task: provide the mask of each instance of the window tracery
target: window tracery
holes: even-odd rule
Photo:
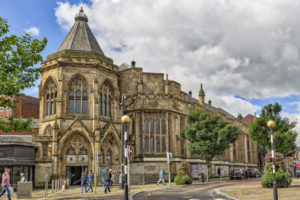
[[[56,102],[57,94],[57,87],[55,83],[51,77],[47,82],[46,84],[45,93],[45,115],[47,116],[56,114],[57,100]]]
[[[111,117],[112,115],[112,88],[106,82],[100,87],[99,92],[99,115],[104,116]]]
[[[87,114],[88,108],[88,98],[87,85],[85,81],[80,77],[75,77],[72,81],[69,87],[69,113],[72,114]]]

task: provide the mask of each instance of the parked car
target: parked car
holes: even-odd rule
[[[242,180],[246,178],[246,174],[244,169],[233,169],[235,170],[231,170],[229,176],[230,176],[230,180],[237,179],[238,181],[238,179]]]
[[[247,169],[246,172],[246,177],[250,177],[254,178],[257,177],[261,177],[261,172],[256,169]]]

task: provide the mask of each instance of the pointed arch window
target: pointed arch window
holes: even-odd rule
[[[109,149],[106,154],[106,164],[112,164],[112,152],[109,150],[111,149]]]
[[[166,131],[165,121],[163,118],[161,121],[162,134],[165,135]]]
[[[88,98],[87,85],[85,81],[80,77],[75,77],[72,81],[69,88],[69,113],[72,114],[87,114],[88,110]]]
[[[154,122],[155,121],[151,120],[150,129],[150,134],[153,135],[154,133]]]
[[[159,136],[160,132],[160,120],[157,120],[156,123],[156,134],[158,134]]]
[[[145,120],[145,134],[149,134],[149,124],[148,120]]]
[[[112,93],[112,89],[106,81],[100,88],[99,91],[99,115],[104,116],[111,117],[112,115],[112,108],[113,102]]]
[[[45,115],[47,116],[56,114],[56,110],[57,108],[56,104],[57,92],[57,87],[53,80],[51,78],[47,81],[45,89],[45,108]]]

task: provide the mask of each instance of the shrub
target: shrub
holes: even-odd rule
[[[177,185],[192,184],[193,180],[191,174],[189,172],[187,163],[183,163],[185,162],[181,163],[180,163],[177,170],[177,174],[174,180],[175,184]]]

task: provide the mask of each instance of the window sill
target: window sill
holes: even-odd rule
[[[56,114],[53,115],[45,116],[42,122],[45,122],[55,120],[56,116]]]

